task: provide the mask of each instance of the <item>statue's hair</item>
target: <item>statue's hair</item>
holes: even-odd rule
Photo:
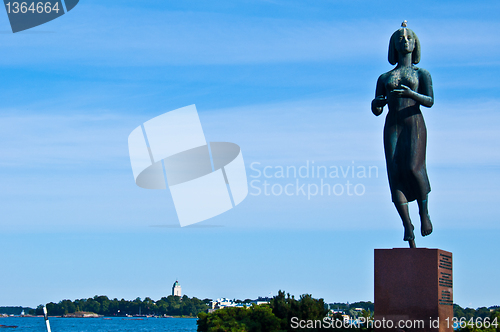
[[[390,64],[395,65],[398,61],[398,52],[395,45],[400,32],[405,28],[400,28],[392,34],[391,39],[390,37],[388,56],[388,60]],[[418,38],[416,34],[410,29],[406,28],[408,32],[409,32],[413,35],[415,47],[412,53],[412,63],[417,65],[420,61],[421,51],[420,43]]]

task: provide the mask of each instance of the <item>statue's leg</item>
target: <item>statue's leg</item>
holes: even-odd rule
[[[395,203],[396,208],[402,220],[405,232],[404,231],[404,236],[403,240],[405,241],[409,241],[414,239],[415,238],[413,230],[414,228],[411,222],[411,220],[409,214],[408,203]]]
[[[415,239],[414,232],[413,233],[414,228],[411,222],[409,211],[407,199],[403,199],[404,195],[402,192],[398,192],[396,196],[398,199],[394,201],[395,206],[402,220],[405,232],[404,231],[404,236],[403,241],[410,241]]]
[[[421,232],[422,236],[426,236],[432,233],[432,224],[428,212],[428,194],[430,190],[430,186],[425,163],[426,147],[426,129],[424,120],[421,114],[419,114],[412,117],[413,124],[412,125],[412,141],[413,143],[410,156],[410,174],[412,175],[412,179],[417,202],[419,207],[419,211],[421,222]]]
[[[417,200],[419,208],[419,212],[421,221],[421,232],[422,236],[426,236],[432,233],[433,229],[433,228],[428,211],[428,197],[426,194],[425,199],[419,199]]]

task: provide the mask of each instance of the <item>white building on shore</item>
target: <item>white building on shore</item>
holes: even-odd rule
[[[176,280],[174,284],[173,285],[172,290],[172,294],[173,296],[177,296],[181,297],[182,296],[181,293],[181,287],[178,281]]]
[[[227,298],[220,298],[210,302],[210,307],[209,312],[213,312],[214,310],[221,309],[229,307],[241,307],[241,308],[245,307],[249,307],[253,304],[259,305],[263,304],[267,304],[270,303],[270,298],[264,298],[260,297],[256,300],[253,300],[249,302],[234,302],[234,301]]]

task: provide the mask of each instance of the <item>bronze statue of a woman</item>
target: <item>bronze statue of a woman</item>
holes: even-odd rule
[[[394,32],[390,39],[388,59],[390,63],[396,67],[378,78],[375,96],[371,105],[372,112],[377,116],[381,114],[384,106],[388,105],[389,110],[386,117],[384,132],[384,146],[389,184],[393,201],[402,220],[405,232],[403,240],[409,242],[410,247],[415,248],[413,226],[409,217],[408,202],[417,200],[421,222],[421,232],[422,236],[430,235],[433,229],[428,212],[428,193],[431,191],[426,169],[426,126],[419,106],[431,107],[434,101],[431,77],[427,70],[413,66],[420,62],[420,43],[415,33],[406,27],[406,20],[400,29]]]

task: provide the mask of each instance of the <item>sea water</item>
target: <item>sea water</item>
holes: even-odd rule
[[[50,318],[49,320],[52,332],[103,332],[126,331],[197,331],[196,318],[145,318],[137,319],[122,317],[114,317],[112,318]],[[0,325],[17,326],[17,328],[4,328],[0,327],[0,331],[14,331],[19,332],[23,331],[40,332],[47,332],[43,317],[9,317],[7,318],[0,318]]]

